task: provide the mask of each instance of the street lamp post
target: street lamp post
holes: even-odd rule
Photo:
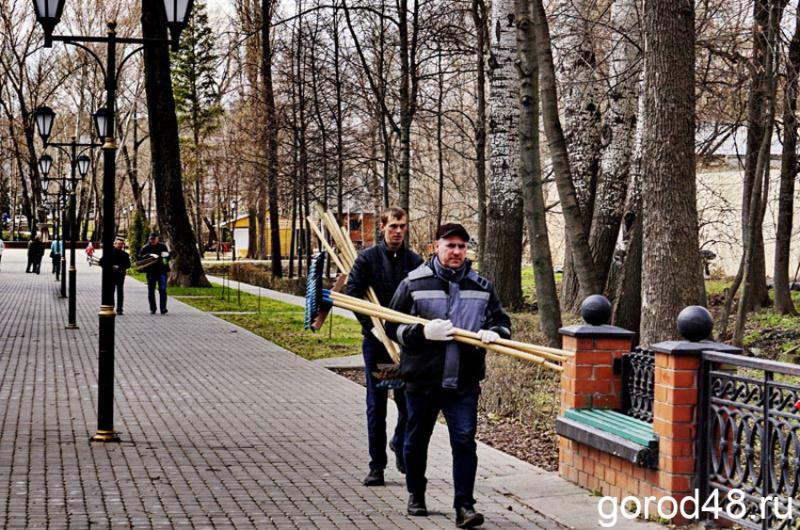
[[[114,361],[115,322],[113,273],[111,255],[115,236],[115,200],[116,146],[114,134],[115,102],[115,93],[120,70],[131,57],[148,46],[171,44],[174,51],[178,49],[180,36],[191,10],[193,0],[163,0],[171,39],[117,38],[115,21],[107,22],[108,31],[106,36],[54,36],[53,31],[60,20],[65,0],[33,0],[37,19],[45,33],[45,47],[51,47],[54,40],[81,48],[93,57],[104,72],[106,92],[106,105],[104,114],[95,113],[96,123],[100,138],[104,138],[103,209],[103,232],[102,245],[104,257],[108,257],[102,267],[102,291],[99,318],[98,414],[97,432],[91,440],[105,442],[119,442],[119,437],[113,426]],[[116,61],[116,44],[133,44],[139,46],[121,60],[118,68]],[[91,50],[79,43],[106,43],[106,64]]]
[[[64,242],[68,236],[68,222],[66,222],[66,210],[64,202],[65,197],[68,192],[65,186],[60,185],[55,202],[54,217],[55,219],[54,224],[60,227],[60,239],[62,251],[60,262],[55,265],[60,269],[57,273],[57,278],[60,282],[60,298],[68,298],[67,289],[66,266],[66,259],[63,253],[63,248]],[[55,180],[62,181],[67,180],[62,178],[49,178],[49,173],[52,166],[52,158],[47,154],[43,154],[39,160],[39,168],[43,176],[43,180],[45,185],[51,180]],[[34,117],[38,118],[37,113],[51,111],[46,107],[42,107],[34,112]],[[42,136],[46,147],[46,136]],[[59,234],[59,230],[57,228],[54,233]],[[37,118],[37,127],[39,127],[39,121]],[[52,124],[52,119],[48,123]]]
[[[76,215],[76,190],[78,182],[77,173],[82,181],[88,172],[91,160],[84,152],[96,147],[101,147],[101,144],[91,142],[87,143],[78,142],[74,135],[70,142],[62,143],[49,141],[56,114],[53,110],[46,106],[37,109],[33,114],[37,129],[45,148],[52,146],[64,152],[69,158],[71,171],[69,179],[61,179],[66,181],[65,189],[69,196],[69,207],[68,220],[63,225],[61,242],[62,252],[61,274],[62,282],[62,297],[67,297],[66,264],[66,255],[64,248],[66,237],[70,238],[69,298],[68,320],[67,329],[78,329],[76,321],[76,240],[77,236]],[[49,155],[43,155],[40,160],[40,167],[45,157],[49,159]],[[46,177],[50,169],[46,172],[44,166],[40,168]]]

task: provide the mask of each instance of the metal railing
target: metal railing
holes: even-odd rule
[[[722,507],[730,506],[734,511],[721,510],[720,516],[742,527],[765,530],[800,529],[800,366],[715,352],[704,352],[699,384],[700,388],[698,414],[698,468],[701,502],[716,495]],[[738,506],[728,502],[734,489],[743,498]],[[785,518],[790,509],[793,516]]]
[[[655,364],[654,353],[637,347],[635,351],[622,355],[622,375],[621,413],[640,420],[652,423],[653,419]]]

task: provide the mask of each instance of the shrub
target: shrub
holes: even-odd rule
[[[141,211],[137,209],[134,214],[134,215],[128,241],[129,248],[132,253],[138,253],[141,248],[147,243],[147,238],[150,231],[150,227]]]

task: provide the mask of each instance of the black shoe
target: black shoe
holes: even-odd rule
[[[389,446],[390,450],[395,453],[395,461],[397,469],[401,474],[406,474],[406,469],[404,463],[403,456],[402,452],[398,452],[393,441],[390,441]]]
[[[151,309],[150,312],[151,315],[156,313],[156,310],[155,309]]]
[[[368,486],[383,486],[385,482],[384,481],[384,475],[383,470],[371,469],[369,473],[363,482],[363,485]]]
[[[165,314],[169,313],[168,312],[168,310],[166,309],[164,309],[160,311],[162,315]]]
[[[418,494],[410,493],[407,507],[407,511],[409,515],[414,516],[427,516],[428,512],[425,503],[424,494]]]
[[[117,311],[117,315],[123,315],[124,313],[122,309],[118,309]]]
[[[459,528],[473,528],[482,525],[484,522],[484,518],[482,514],[476,512],[473,507],[469,506],[456,508],[456,526]]]

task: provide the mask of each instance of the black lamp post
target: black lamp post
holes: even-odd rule
[[[81,48],[92,56],[104,71],[106,91],[106,102],[105,111],[102,115],[98,112],[95,117],[100,137],[104,138],[103,211],[103,255],[109,257],[102,266],[102,291],[99,318],[98,414],[97,433],[92,437],[92,441],[115,442],[120,439],[113,425],[114,359],[115,326],[114,289],[111,255],[114,240],[116,149],[114,130],[115,114],[115,93],[120,72],[129,58],[146,47],[171,44],[173,50],[178,50],[180,33],[185,26],[194,0],[164,0],[164,8],[171,39],[117,38],[115,21],[109,21],[107,35],[103,37],[95,36],[53,36],[53,30],[60,20],[65,0],[33,0],[37,19],[45,33],[45,47],[51,47],[54,40]],[[116,47],[118,43],[138,45],[133,51],[123,58],[118,67],[116,61]],[[93,52],[80,43],[106,43],[106,63]]]
[[[84,153],[93,148],[102,146],[102,144],[91,142],[87,143],[77,142],[74,135],[68,143],[48,142],[50,137],[56,114],[50,107],[42,106],[33,113],[38,132],[45,148],[51,146],[57,148],[66,154],[70,161],[71,171],[69,179],[66,179],[66,191],[69,195],[69,219],[64,225],[69,230],[63,230],[62,245],[62,296],[67,297],[66,262],[66,254],[63,250],[66,237],[70,237],[70,251],[71,249],[69,276],[69,304],[67,329],[78,329],[76,321],[76,240],[77,236],[76,215],[76,191],[79,174],[81,181],[87,175],[91,160]]]
[[[62,184],[54,194],[56,197],[54,215],[57,221],[56,225],[60,225],[60,238],[62,250],[65,240],[68,236],[68,228],[65,216],[65,211],[63,202],[64,196],[68,191]],[[46,154],[40,157],[39,164],[39,168],[43,176],[43,184],[45,187],[45,192],[50,181],[57,180],[61,181],[66,180],[61,178],[50,178],[49,173],[52,167],[52,158]],[[66,261],[62,251],[61,261],[56,266],[60,268],[56,278],[60,280],[60,298],[67,298]],[[45,107],[45,109],[51,113],[50,116],[54,115],[50,109]],[[36,119],[38,110],[33,112]],[[52,119],[47,122],[52,126]],[[37,118],[37,128],[40,123]],[[56,228],[56,235],[59,231]]]

